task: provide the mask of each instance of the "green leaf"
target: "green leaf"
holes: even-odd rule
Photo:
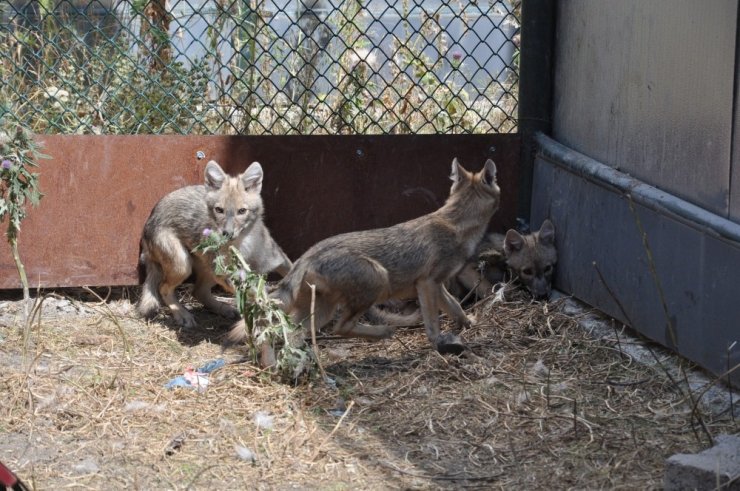
[[[300,331],[301,327],[294,324],[280,307],[278,302],[269,296],[266,276],[254,273],[236,246],[231,245],[225,250],[227,242],[213,232],[203,238],[193,249],[194,253],[213,254],[214,271],[235,286],[235,303],[243,317],[248,334],[247,342],[254,362],[258,363],[256,346],[267,343],[276,348],[277,372],[285,379],[294,380],[304,373],[310,374],[316,367],[315,358],[311,350],[302,343],[302,336],[291,335]],[[292,339],[300,340],[296,345],[292,345]]]

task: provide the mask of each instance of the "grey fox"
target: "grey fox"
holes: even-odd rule
[[[503,281],[508,276],[517,281],[530,292],[535,299],[545,299],[550,297],[552,286],[552,277],[557,260],[557,250],[555,244],[555,230],[551,221],[546,219],[539,230],[530,234],[522,234],[512,229],[508,230],[505,236],[497,233],[486,234],[479,245],[475,256],[448,285],[450,291],[461,298],[474,289],[477,298],[483,298],[491,293],[493,284]]]
[[[230,238],[229,245],[236,245],[252,268],[259,273],[266,273],[274,270],[284,276],[291,267],[291,262],[273,239],[263,222],[263,203],[260,195],[263,179],[263,170],[258,162],[252,163],[238,178],[227,175],[215,161],[209,161],[205,168],[205,183],[178,189],[164,196],[154,207],[144,227],[141,242],[141,262],[145,265],[146,277],[137,309],[142,317],[150,317],[156,313],[160,305],[160,297],[169,308],[178,325],[189,327],[196,325],[193,315],[181,305],[175,294],[175,289],[193,273],[195,277],[194,296],[208,309],[229,317],[238,317],[237,309],[216,300],[211,293],[212,286],[219,284],[228,291],[233,292],[233,287],[213,272],[212,257],[191,251],[203,238],[204,231],[213,231]]]
[[[446,351],[448,346],[459,344],[454,338],[440,333],[439,312],[440,308],[448,313],[458,326],[469,326],[470,322],[459,303],[444,287],[444,282],[458,273],[473,254],[500,202],[500,190],[496,182],[496,166],[490,159],[478,173],[467,172],[455,158],[452,164],[452,185],[449,197],[441,208],[429,214],[386,228],[346,233],[325,239],[314,245],[299,258],[271,295],[280,301],[284,309],[296,323],[302,323],[305,330],[310,325],[311,297],[309,284],[316,285],[315,328],[320,328],[329,322],[336,310],[341,311],[333,331],[339,335],[375,339],[391,337],[394,331],[392,326],[358,324],[359,318],[376,304],[399,298],[418,298],[428,339],[440,351]],[[248,336],[242,320],[235,325],[227,338],[228,343],[242,342]],[[263,346],[263,365],[270,363]]]

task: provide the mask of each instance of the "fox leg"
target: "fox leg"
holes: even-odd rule
[[[339,335],[349,337],[358,337],[377,340],[391,338],[395,331],[394,327],[381,325],[367,325],[358,323],[359,319],[366,309],[362,309],[358,311],[356,310],[343,312],[335,327],[334,332]]]
[[[438,302],[441,307],[453,320],[460,328],[470,328],[471,322],[465,313],[460,304],[446,289],[441,283],[437,292],[438,294]]]
[[[212,275],[212,279],[214,283],[219,285],[225,291],[235,296],[236,291],[232,283],[225,278],[214,275]]]
[[[313,325],[315,330],[318,331],[328,323],[330,322],[335,311],[337,309],[332,305],[319,299],[318,294],[314,308],[313,317]],[[310,304],[305,308],[297,310],[293,313],[292,318],[296,324],[300,324],[306,333],[310,334],[312,322]]]
[[[460,324],[464,318],[463,325],[469,325],[469,322],[458,302],[452,297],[442,285],[431,280],[417,282],[418,297],[428,337],[435,349],[442,354],[451,353],[459,355],[468,348],[456,334],[440,332],[439,311],[440,304]]]
[[[319,330],[330,321],[336,309],[335,305],[330,301],[317,293],[313,311],[311,311],[311,295],[309,290],[307,296],[305,291],[285,310],[290,316],[292,321],[297,325],[301,326],[301,337],[310,335],[312,323],[316,331]],[[274,347],[270,342],[266,342],[259,346],[260,354],[260,365],[264,368],[268,368],[276,365],[277,361]]]
[[[228,291],[233,293],[234,289],[226,282],[215,277],[211,269],[201,257],[193,257],[193,267],[196,279],[193,291],[193,295],[209,310],[225,317],[230,318],[237,318],[239,314],[238,310],[231,306],[214,298],[211,291],[213,287],[218,283]]]
[[[485,276],[483,276],[474,263],[468,262],[458,274],[456,278],[463,287],[464,291],[462,295],[466,295],[474,289],[477,298],[484,298],[492,293],[492,285]]]
[[[387,299],[390,293],[390,288],[388,272],[382,264],[368,256],[355,257],[352,264],[352,274],[347,275],[334,282],[325,279],[326,291],[331,292],[337,292],[336,303],[342,307],[342,314],[336,324],[334,331],[340,335],[350,337],[361,337],[371,339],[382,339],[392,337],[395,331],[392,326],[384,325],[367,325],[358,323],[359,318],[379,301]]]
[[[372,306],[372,298],[376,298],[371,291],[366,291],[365,298],[353,298],[351,305],[336,298],[330,298],[322,292],[317,291],[314,312],[315,319],[314,323],[316,331],[330,322],[333,316],[338,304],[342,304],[342,312],[334,327],[334,332],[339,335],[349,337],[360,337],[372,339],[381,339],[391,337],[395,330],[388,326],[373,326],[358,324],[358,320],[364,312]],[[300,322],[308,334],[311,328],[310,289],[305,289],[295,303],[291,312],[292,317],[295,322]]]
[[[463,286],[463,296],[478,286],[481,279],[480,273],[476,270],[474,263],[468,261],[456,277],[457,281]]]
[[[439,310],[439,303],[440,295],[438,292],[439,286],[431,280],[423,280],[417,282],[416,286],[421,313],[427,336],[430,341],[436,348],[438,339],[440,333]]]
[[[190,255],[175,236],[159,236],[155,243],[155,247],[150,247],[150,254],[155,257],[161,268],[162,278],[159,287],[159,292],[163,301],[169,308],[176,323],[185,327],[194,327],[196,323],[193,316],[179,301],[175,293],[175,288],[184,282],[192,272],[192,267]]]
[[[145,254],[144,261],[146,272],[146,277],[142,289],[141,295],[137,305],[137,309],[142,318],[148,319],[153,317],[157,312],[160,306],[160,302],[158,290],[162,279],[162,273],[159,264],[153,261]]]
[[[492,294],[493,289],[493,285],[482,275],[480,282],[476,290],[476,295],[478,299],[484,298]]]
[[[289,302],[283,309],[295,324],[301,326],[302,330],[301,336],[305,336],[311,332],[312,319],[310,290],[306,289],[294,300]],[[331,320],[335,310],[335,305],[317,293],[313,314],[313,321],[314,327],[317,331]],[[260,352],[260,364],[262,368],[268,368],[277,364],[274,346],[267,341],[258,347]],[[227,338],[230,344],[237,342],[244,342],[248,335],[243,318],[235,326]],[[260,332],[254,332],[255,336],[259,336]]]

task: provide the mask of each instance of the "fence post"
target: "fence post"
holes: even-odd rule
[[[521,153],[518,216],[529,219],[530,215],[532,197],[533,167],[536,150],[534,135],[539,132],[549,135],[551,131],[551,123],[556,15],[556,0],[522,0],[520,68],[519,113],[518,117],[522,146]]]

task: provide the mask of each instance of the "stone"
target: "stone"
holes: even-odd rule
[[[715,438],[715,446],[696,454],[676,454],[667,459],[664,480],[664,487],[665,491],[680,490],[709,490],[720,489],[724,491],[740,491],[740,434],[736,435],[721,435]]]

